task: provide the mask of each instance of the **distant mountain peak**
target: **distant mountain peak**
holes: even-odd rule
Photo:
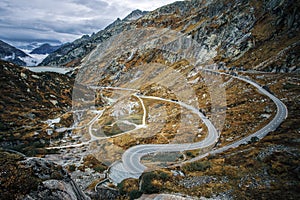
[[[114,22],[107,26],[105,29],[106,30],[110,29],[116,26],[118,26],[124,22],[119,18],[117,18]]]
[[[105,30],[107,30],[120,25],[125,23],[126,22],[131,22],[136,20],[142,17],[150,11],[142,11],[138,9],[137,9],[135,10],[134,10],[128,15],[123,19],[118,18],[112,23],[105,28]]]
[[[46,44],[43,44],[37,48],[36,48],[29,53],[32,54],[49,54],[53,52],[59,48],[60,46],[61,45],[57,46],[53,46],[48,43],[44,43]]]
[[[137,9],[133,11],[122,20],[125,21],[133,21],[138,19],[148,13],[150,11],[142,11],[138,9]]]

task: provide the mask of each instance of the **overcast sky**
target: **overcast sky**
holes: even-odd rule
[[[20,42],[25,41],[52,41],[69,42],[80,37],[84,34],[90,34],[98,31],[102,29],[112,22],[118,17],[122,19],[133,10],[137,9],[144,10],[153,10],[159,7],[176,1],[174,0],[0,0],[0,39],[20,47]]]

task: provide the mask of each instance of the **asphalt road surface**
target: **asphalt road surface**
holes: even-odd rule
[[[182,102],[178,101],[169,100],[157,97],[151,96],[147,96],[139,95],[139,98],[144,99],[151,99],[165,101],[175,103],[180,105],[190,110],[199,116],[204,122],[208,129],[208,133],[207,137],[203,140],[199,142],[194,143],[174,144],[155,144],[139,145],[132,147],[125,151],[122,157],[122,170],[126,170],[126,173],[133,177],[139,177],[147,168],[141,162],[141,158],[149,154],[161,152],[174,152],[190,150],[207,148],[208,147],[213,147],[216,142],[218,141],[219,135],[216,129],[212,123],[200,112],[195,108]],[[277,110],[275,117],[264,127],[256,132],[250,135],[230,144],[218,149],[214,149],[187,162],[191,162],[203,158],[209,154],[213,154],[220,153],[229,149],[237,147],[242,144],[245,144],[251,141],[252,137],[256,137],[260,139],[266,136],[269,132],[273,131],[287,118],[288,112],[286,106],[276,97],[256,83],[252,81],[245,77],[233,76],[232,77],[248,83],[257,88],[258,91],[267,96],[276,104]],[[208,70],[204,71],[220,74],[231,75],[224,73]],[[115,182],[120,182],[123,180],[112,180]],[[123,179],[127,177],[122,177]]]

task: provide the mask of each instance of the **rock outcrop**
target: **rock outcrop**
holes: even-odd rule
[[[26,158],[16,154],[4,151],[0,151],[1,157],[0,174],[1,172],[1,198],[6,200],[15,199],[19,199],[30,200],[34,199],[57,200],[64,200],[68,199],[73,200],[86,200],[91,199],[85,195],[77,185],[70,177],[70,175],[60,166],[41,158]]]

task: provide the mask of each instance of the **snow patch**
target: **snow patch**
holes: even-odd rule
[[[200,78],[198,76],[197,78],[193,80],[188,82],[190,84],[194,84],[198,83]]]
[[[61,118],[59,117],[55,119],[49,119],[43,123],[49,124],[48,125],[49,127],[53,127],[54,125],[55,124],[60,122],[61,120]]]

